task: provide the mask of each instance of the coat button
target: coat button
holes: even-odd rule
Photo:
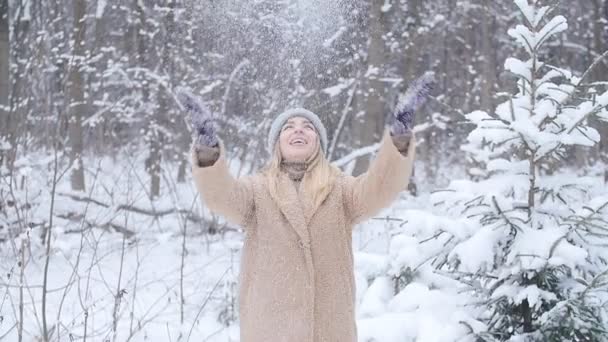
[[[299,244],[302,249],[309,249],[310,247],[310,243],[308,242],[306,242],[302,240],[301,241],[300,239]]]

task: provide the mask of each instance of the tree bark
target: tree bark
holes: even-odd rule
[[[494,108],[493,99],[493,89],[496,82],[495,72],[496,68],[496,64],[494,51],[492,44],[494,38],[493,35],[493,27],[494,20],[490,13],[491,7],[490,9],[491,4],[484,0],[482,0],[481,33],[481,38],[483,61],[483,77],[481,87],[481,108],[487,112],[493,112]]]
[[[85,181],[83,164],[82,160],[83,148],[83,137],[82,118],[86,108],[84,95],[85,91],[84,72],[83,68],[85,55],[85,39],[86,25],[85,21],[86,7],[85,0],[74,0],[73,4],[74,18],[74,28],[72,37],[73,47],[67,86],[69,99],[68,104],[68,124],[69,152],[70,162],[73,168],[71,172],[71,184],[72,190],[85,191]]]
[[[418,46],[426,46],[420,40],[420,36],[418,30],[421,24],[420,12],[421,4],[421,0],[410,0],[407,2],[408,34],[408,44],[406,50],[406,72],[403,79],[408,82],[412,80],[417,76],[420,65],[421,50]],[[426,157],[426,174],[430,177],[434,178],[435,168],[432,167],[431,156],[436,155],[431,150],[433,146],[432,129],[428,129],[423,132],[425,144],[421,147],[425,150],[419,155]],[[408,184],[408,191],[414,196],[418,195],[417,184],[415,180],[415,169],[413,169],[410,180]]]
[[[150,166],[149,170],[151,179],[151,184],[150,193],[152,198],[160,196],[161,174],[161,164],[163,155],[168,139],[162,129],[155,129],[153,136],[154,137],[150,142]],[[160,62],[160,70],[166,75],[171,75],[173,71],[171,53],[174,47],[172,40],[174,25],[174,16],[175,2],[170,0],[168,4],[170,9],[167,13],[163,21],[164,27],[164,41],[162,45],[162,50]],[[158,91],[157,95],[158,103],[154,120],[156,123],[155,127],[161,127],[169,129],[170,123],[168,119],[169,115],[167,89],[162,85],[158,85]],[[169,82],[173,77],[169,76]]]
[[[147,136],[150,149],[150,152],[145,161],[145,168],[150,176],[150,190],[149,194],[150,198],[158,197],[160,190],[160,180],[159,176],[160,160],[160,153],[158,146],[162,144],[161,137],[156,136],[158,129],[155,128],[155,121],[159,113],[155,112],[147,120],[149,121],[147,127]],[[151,58],[150,54],[153,46],[152,41],[147,41],[146,20],[146,15],[143,2],[135,0],[133,2],[137,15],[137,24],[135,28],[137,44],[136,65],[140,68],[145,68],[149,67]],[[151,100],[150,96],[149,81],[141,88],[142,96],[142,102],[147,103]],[[161,98],[158,102],[162,102]],[[147,113],[143,113],[145,116]]]
[[[0,128],[0,144],[4,141],[11,143],[14,139],[11,137],[15,133],[10,131],[13,126],[15,119],[10,117],[9,103],[10,91],[9,70],[10,56],[9,33],[9,11],[8,0],[0,0]],[[5,150],[4,148],[0,148],[0,166],[4,165],[8,166],[12,164],[9,160],[10,152]]]
[[[594,11],[593,18],[593,43],[595,52],[600,55],[605,52],[608,47],[608,0],[593,0],[592,3]],[[608,137],[608,124],[594,118],[591,122],[594,127],[597,127],[599,133],[602,138],[597,145],[597,155],[604,163],[608,163],[608,143],[604,137]],[[591,75],[594,81],[606,81],[606,75],[608,75],[608,60],[605,60],[597,66],[597,72]],[[604,174],[604,179],[608,184],[608,170],[606,170]]]
[[[604,26],[601,41],[603,42],[602,46],[605,48],[603,49],[608,48],[608,0],[605,0],[603,4],[603,16]],[[605,139],[600,139],[600,155],[604,163],[608,165],[608,144]],[[604,137],[608,137],[608,128],[606,123],[603,123],[603,127],[600,133]],[[608,61],[604,61],[603,65],[605,71],[604,75],[608,74]],[[608,184],[608,170],[604,170],[604,182]]]
[[[106,41],[104,37],[106,37],[108,33],[105,21],[105,17],[102,11],[102,15],[98,16],[96,14],[95,23],[95,45],[93,49],[95,58],[102,54],[95,66],[98,72],[94,77],[89,77],[89,86],[97,82],[97,89],[95,90],[96,98],[103,98],[104,94],[110,92],[107,88],[104,82],[103,71],[108,69],[108,59],[103,51],[106,46]],[[94,126],[95,136],[95,153],[100,154],[110,152],[107,148],[112,148],[112,141],[108,138],[112,135],[109,131],[109,120],[103,120]],[[98,109],[94,105],[93,100],[90,98],[86,105],[96,109],[92,111],[94,112]],[[99,1],[101,0],[97,0],[97,6],[100,6]],[[104,11],[108,11],[107,7]]]
[[[161,179],[160,178],[163,146],[165,143],[165,136],[162,130],[158,129],[157,126],[166,127],[162,124],[164,115],[167,115],[166,110],[166,102],[164,92],[161,85],[158,85],[156,97],[158,104],[156,108],[156,112],[152,120],[155,124],[151,128],[152,131],[150,143],[149,167],[148,169],[150,176],[150,198],[157,198],[160,194]],[[162,49],[160,63],[161,70],[165,71],[165,64],[168,58],[168,48],[167,44],[168,32],[165,19],[165,40],[160,48]]]
[[[380,80],[386,60],[382,36],[384,31],[384,15],[382,11],[384,0],[373,0],[371,4],[369,28],[369,39],[367,63],[366,62],[367,72],[366,78],[363,81],[364,86],[359,89],[355,108],[357,108],[356,113],[353,119],[353,135],[358,138],[359,143],[357,147],[362,147],[371,145],[379,139],[382,133],[384,126],[384,85]],[[365,172],[369,166],[370,159],[369,155],[362,158],[357,159],[352,175],[359,175]]]
[[[9,21],[8,17],[9,15],[8,0],[0,0],[0,115],[3,119],[7,115],[8,111],[9,97],[10,92],[9,81]],[[2,127],[5,128],[4,124]]]

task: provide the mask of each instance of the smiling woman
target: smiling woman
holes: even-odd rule
[[[325,153],[327,148],[327,134],[323,124],[317,115],[310,111],[303,108],[295,108],[286,111],[277,116],[274,120],[269,131],[268,140],[268,151],[272,156],[276,147],[277,140],[284,136],[283,133],[286,131],[293,133],[294,128],[310,129],[314,130],[321,148]],[[293,161],[289,156],[285,156],[286,159]],[[289,144],[284,144],[284,147]]]
[[[355,286],[353,266],[352,231],[354,225],[371,217],[390,204],[408,184],[415,155],[415,139],[412,131],[413,115],[430,89],[431,77],[418,82],[400,105],[390,128],[386,130],[377,156],[365,174],[355,177],[343,173],[326,159],[327,137],[325,128],[317,115],[303,108],[289,110],[277,116],[273,122],[268,137],[268,147],[271,158],[265,169],[256,174],[236,179],[229,173],[223,144],[216,139],[210,113],[189,95],[179,95],[182,106],[192,113],[194,138],[193,153],[193,177],[207,207],[230,221],[243,227],[246,234],[242,252],[239,280],[239,307],[241,342],[286,341],[336,341],[357,342],[357,330],[355,316]]]
[[[314,125],[307,119],[303,117],[290,118],[282,127],[279,137],[279,146],[282,157],[286,160],[291,162],[306,161],[317,149],[319,145],[319,139]]]
[[[293,182],[296,191],[305,193],[306,200],[310,200],[310,206],[317,208],[325,198],[330,190],[333,183],[340,171],[329,163],[325,156],[327,145],[327,134],[324,126],[316,114],[302,108],[296,108],[284,112],[275,119],[270,129],[268,147],[272,157],[271,161],[263,172],[267,178],[269,194],[276,201],[280,200],[279,181],[282,175],[287,175]]]

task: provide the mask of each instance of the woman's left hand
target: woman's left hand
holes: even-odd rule
[[[433,72],[429,71],[412,82],[404,94],[400,96],[399,101],[394,112],[394,120],[390,127],[390,131],[391,135],[395,136],[410,135],[414,124],[415,113],[426,101],[430,92],[433,88],[435,83]]]

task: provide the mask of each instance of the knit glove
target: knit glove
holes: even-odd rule
[[[426,73],[412,82],[409,86],[405,93],[400,96],[394,114],[395,119],[390,127],[390,131],[392,135],[401,135],[410,133],[414,125],[415,113],[426,101],[430,92],[433,88],[435,80],[434,79],[434,72],[426,72]]]
[[[200,99],[185,88],[180,88],[176,90],[176,97],[179,104],[191,117],[193,148],[196,153],[199,167],[206,167],[214,164],[219,157],[219,142],[215,132],[216,130],[212,120],[212,115],[210,111],[200,100]]]
[[[414,125],[415,117],[415,113],[426,101],[430,92],[433,88],[435,82],[434,77],[434,73],[429,71],[420,77],[414,80],[409,86],[405,93],[400,96],[394,112],[394,119],[390,127],[390,133],[396,146],[401,153],[405,153],[409,146],[409,142],[413,134],[412,130]]]
[[[202,147],[218,147],[218,140],[216,134],[216,130],[212,120],[212,113],[200,100],[200,99],[185,88],[179,88],[176,92],[177,99],[183,110],[184,110],[191,116],[192,137],[195,148]]]

